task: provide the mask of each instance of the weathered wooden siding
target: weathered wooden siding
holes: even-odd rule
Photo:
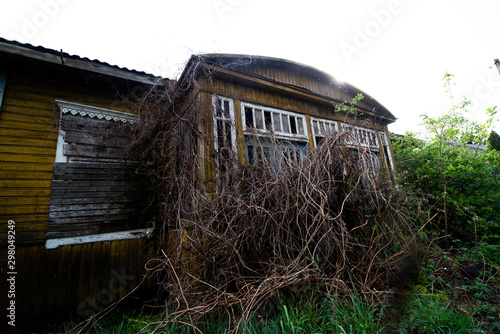
[[[60,321],[72,319],[76,322],[100,311],[132,290],[142,280],[145,273],[144,267],[145,259],[152,256],[154,250],[152,241],[143,239],[126,240],[61,247],[51,250],[46,250],[44,245],[21,246],[17,248],[16,261],[17,270],[16,281],[16,329],[22,332],[32,326],[43,322],[56,316]],[[0,252],[0,268],[7,268],[7,251],[4,247]],[[146,280],[144,285],[137,292],[136,296],[144,296],[151,287],[151,280]],[[0,288],[3,294],[7,290],[5,273],[1,275]],[[7,319],[3,305],[0,314],[3,319]],[[3,320],[0,329],[5,328]]]
[[[155,216],[148,207],[147,187],[143,184],[142,179],[135,174],[135,166],[129,166],[117,164],[89,163],[55,163],[54,168],[54,179],[52,183],[52,190],[49,214],[48,237],[63,237],[101,233],[108,233],[128,229],[136,229],[144,227]]]
[[[53,166],[55,159],[58,133],[59,111],[55,102],[56,98],[107,108],[120,109],[113,91],[105,91],[71,83],[52,80],[13,71],[9,71],[0,116],[0,220],[5,222],[10,219],[16,221],[16,227],[19,243],[44,242],[47,228]],[[0,224],[0,244],[5,244],[6,230],[6,224]]]
[[[111,231],[118,229],[118,225],[135,226],[143,221],[137,217],[139,213],[136,199],[143,193],[138,191],[132,196],[122,189],[136,190],[140,183],[130,186],[129,181],[134,179],[132,168],[123,168],[93,164],[55,164],[60,117],[60,110],[56,103],[58,99],[126,112],[130,109],[120,101],[114,88],[102,83],[107,81],[98,77],[89,77],[84,80],[73,80],[71,74],[66,81],[62,72],[56,72],[57,76],[48,78],[45,73],[38,75],[35,68],[28,69],[13,67],[9,69],[0,114],[0,289],[2,295],[0,317],[6,320],[7,262],[7,221],[15,220],[16,242],[16,329],[23,332],[23,328],[59,316],[65,320],[87,316],[123,296],[140,281],[143,275],[146,255],[152,255],[155,240],[139,239],[110,241],[58,247],[54,249],[45,249],[45,242],[48,236],[65,236],[79,234],[82,228],[88,228],[82,220],[75,219],[74,215],[85,212],[92,217],[104,217],[91,227],[90,232],[100,232],[109,227]],[[95,144],[96,136],[74,131],[68,139],[71,143],[65,150],[68,155],[88,155],[94,152],[88,148]],[[101,142],[112,147],[103,150],[104,154],[115,156],[123,151],[123,140],[119,139],[114,143],[105,140]],[[135,217],[120,216],[124,207],[135,209]],[[4,332],[6,321],[1,321],[0,332]],[[96,81],[102,82],[97,87],[90,84]],[[94,211],[85,209],[85,205],[91,205]],[[52,194],[52,215],[49,219]],[[151,288],[151,281],[147,281],[146,288]]]
[[[309,73],[305,73],[303,70],[293,69],[294,66],[286,67],[253,65],[244,67],[244,71],[258,75],[282,83],[299,87],[301,87],[317,94],[341,101],[350,101],[353,97],[351,92],[346,91],[345,84],[337,82],[335,79],[329,77],[325,74],[321,75],[313,76]]]

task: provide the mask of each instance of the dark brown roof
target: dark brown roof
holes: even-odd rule
[[[35,46],[30,44],[7,40],[0,37],[0,53],[4,53],[41,61],[58,64],[71,67],[78,69],[107,75],[119,78],[130,80],[147,84],[156,84],[166,79],[149,74],[144,72],[121,67],[97,60],[92,60],[87,58],[69,54],[61,50],[59,51],[39,46]]]

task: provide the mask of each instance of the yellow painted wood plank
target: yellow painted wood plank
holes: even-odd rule
[[[43,196],[31,197],[33,196],[27,197],[12,197],[8,196],[10,197],[0,197],[0,206],[19,205],[38,205],[42,204],[45,205],[49,205],[50,201],[50,196]]]
[[[7,220],[14,220],[16,223],[16,232],[18,233],[25,232],[29,232],[46,231],[47,229],[47,222],[23,222],[19,220],[14,216],[10,217],[8,217]],[[4,233],[7,232],[7,224],[0,224],[0,233]]]
[[[0,202],[2,201],[1,197],[14,197],[18,196],[21,197],[25,196],[29,197],[36,196],[50,196],[51,190],[50,188],[12,188],[8,189],[0,189]]]
[[[7,221],[10,219],[14,220],[16,223],[23,223],[32,224],[45,223],[45,225],[48,221],[48,215],[46,214],[35,214],[25,215],[27,214],[12,215],[6,216],[1,210],[0,213],[0,221]],[[0,224],[0,227],[6,225],[4,224]]]
[[[9,170],[1,170],[0,168],[0,179],[35,179],[42,180],[47,179],[51,180],[53,177],[53,173],[49,171],[42,172],[34,171],[25,171],[19,170],[15,171]]]
[[[49,212],[49,205],[47,204],[43,205],[42,204],[38,205],[21,205],[23,206],[15,205],[0,205],[0,211],[3,215],[7,215],[7,216],[11,215],[28,214],[44,214]]]
[[[6,111],[2,107],[1,121],[11,121],[31,123],[39,124],[52,127],[58,123],[56,118],[52,116],[43,117],[39,115],[28,115]]]
[[[53,154],[42,155],[24,154],[0,153],[0,165],[5,162],[26,163],[42,163],[40,164],[55,163],[55,150]]]
[[[55,108],[54,103],[52,98],[50,104],[45,104],[36,105],[28,106],[23,104],[26,102],[10,99],[2,104],[2,112],[17,113],[15,114],[30,115],[37,116],[45,118],[58,119],[60,112],[58,108]]]
[[[54,131],[54,127],[51,125],[43,124],[39,124],[31,122],[23,122],[19,121],[5,120],[0,118],[0,128],[11,129],[30,130],[35,131],[39,131],[49,133],[53,131]]]
[[[51,139],[35,139],[23,137],[1,136],[0,134],[0,145],[18,145],[22,146],[41,147],[52,148],[57,147],[57,138]]]
[[[3,188],[50,188],[51,186],[51,181],[53,180],[0,180],[0,187]]]
[[[88,100],[105,100],[114,99],[116,95],[116,91],[112,88],[107,89],[101,89],[85,86],[70,82],[62,82],[58,80],[53,80],[49,78],[36,77],[28,74],[13,73],[9,78],[10,92],[12,96],[21,100],[25,97],[32,98],[36,96],[42,97],[46,96],[69,97],[67,96],[82,97],[89,94]]]
[[[0,153],[9,153],[22,154],[45,155],[55,155],[56,151],[56,146],[52,147],[35,147],[31,146],[11,145],[1,145],[0,148]]]
[[[22,129],[13,127],[9,127],[9,124],[4,124],[4,122],[0,120],[0,135],[3,138],[9,137],[16,138],[22,138],[46,140],[57,141],[58,135],[58,129],[54,128],[50,129],[45,129],[42,131],[26,129]],[[6,122],[13,126],[12,122]]]
[[[26,163],[14,162],[10,162],[2,161],[4,162],[0,162],[0,171],[4,170],[9,171],[47,171],[52,172],[53,170],[53,163],[47,163],[43,164],[39,163]]]

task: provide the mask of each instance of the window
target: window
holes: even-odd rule
[[[274,167],[299,161],[304,156],[307,149],[308,138],[306,121],[306,117],[300,114],[246,103],[242,103],[242,120],[245,137],[245,150],[247,163],[252,164],[263,162],[268,162]]]
[[[213,124],[214,140],[214,147],[216,154],[216,167],[217,178],[226,184],[230,184],[234,167],[234,160],[236,157],[237,150],[236,139],[236,132],[234,118],[234,104],[232,99],[219,96],[213,96],[212,98],[214,126]]]
[[[379,135],[381,140],[382,146],[383,151],[387,166],[389,169],[394,170],[394,166],[392,158],[392,156],[387,137],[385,132],[379,131]]]
[[[137,163],[126,153],[129,140],[130,126],[138,120],[136,115],[70,102],[57,100],[56,103],[60,110],[59,134],[51,188],[46,248],[54,248],[64,245],[125,239],[138,238],[150,235],[153,231],[154,213],[150,205],[143,178],[135,173]]]
[[[314,137],[314,141],[315,147],[318,147],[326,136],[338,131],[338,125],[337,121],[330,120],[318,119],[313,118],[312,121],[312,129]]]
[[[351,124],[341,123],[342,130],[352,134],[351,138],[347,137],[344,142],[347,148],[351,150],[352,156],[360,170],[365,172],[364,178],[366,181],[368,177],[376,177],[381,166],[380,159],[381,159],[380,152],[380,146],[378,140],[376,131],[369,129],[355,126]],[[361,154],[358,150],[358,145],[367,149]]]
[[[306,119],[304,115],[265,107],[242,103],[243,117],[243,127],[244,131],[248,132],[253,129],[259,134],[268,135],[269,131],[274,133],[277,136],[284,138],[303,139],[307,140],[307,134]]]
[[[345,144],[349,146],[350,145],[360,144],[361,146],[379,151],[379,145],[375,131],[370,129],[358,127],[345,123],[341,123],[342,130],[350,133],[353,135],[357,142],[354,142],[348,139],[346,140]]]

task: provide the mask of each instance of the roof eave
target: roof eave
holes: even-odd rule
[[[137,73],[102,63],[94,62],[83,59],[76,59],[65,53],[61,52],[59,55],[52,52],[46,52],[25,46],[2,41],[0,41],[0,53],[5,53],[18,56],[40,61],[59,65],[80,70],[101,74],[113,77],[132,81],[149,85],[156,85],[163,79],[150,75]]]

